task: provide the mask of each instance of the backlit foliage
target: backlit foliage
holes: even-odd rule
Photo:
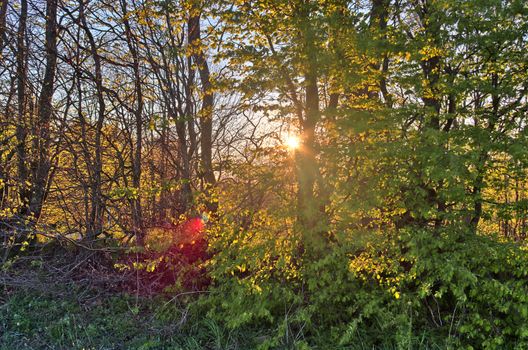
[[[251,346],[264,349],[373,348],[523,349],[528,347],[528,260],[526,245],[528,210],[528,117],[528,5],[523,0],[387,0],[353,1],[332,0],[146,1],[46,1],[47,17],[38,12],[35,0],[10,1],[0,17],[1,40],[0,117],[0,217],[6,270],[41,244],[64,240],[78,249],[112,252],[110,267],[120,273],[135,273],[135,285],[122,287],[138,297],[159,294],[183,301],[184,308],[231,334],[251,334]]]

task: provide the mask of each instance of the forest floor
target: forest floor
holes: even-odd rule
[[[249,338],[226,331],[215,322],[205,317],[203,312],[192,311],[192,301],[197,298],[192,292],[173,295],[141,295],[133,290],[134,271],[123,272],[113,268],[107,252],[83,251],[66,254],[62,251],[19,258],[14,262],[0,266],[0,350],[25,349],[222,349],[245,349],[252,348],[247,342]]]

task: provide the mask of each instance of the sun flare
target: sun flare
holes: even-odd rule
[[[288,135],[285,140],[285,144],[287,147],[289,149],[293,151],[299,148],[301,143],[300,138],[296,135]]]

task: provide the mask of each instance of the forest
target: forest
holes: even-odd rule
[[[528,349],[528,2],[519,0],[0,0],[0,350],[45,349],[285,349]]]

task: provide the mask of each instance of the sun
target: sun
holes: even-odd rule
[[[296,135],[288,135],[285,140],[285,144],[287,147],[289,149],[293,151],[293,150],[297,150],[300,146],[301,142],[299,137]]]

